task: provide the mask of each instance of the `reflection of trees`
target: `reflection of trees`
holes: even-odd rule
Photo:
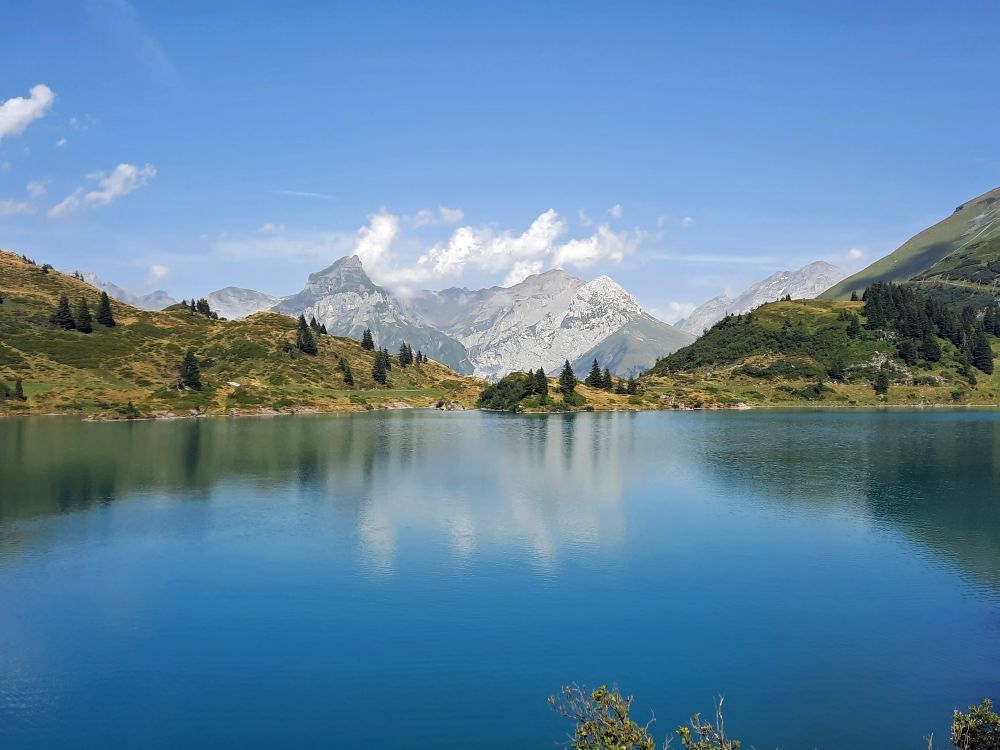
[[[841,414],[773,413],[711,415],[707,433],[698,442],[697,456],[707,470],[732,486],[734,495],[753,494],[755,503],[762,497],[792,510],[800,508],[857,513],[900,530],[920,544],[959,563],[966,570],[992,585],[1000,585],[1000,414],[992,412],[901,412],[879,413],[854,412]]]
[[[457,555],[468,556],[484,545],[513,545],[527,549],[541,565],[549,564],[563,544],[592,545],[618,541],[624,529],[618,502],[622,487],[624,454],[630,446],[629,414],[543,417],[409,412],[330,417],[180,420],[171,422],[87,423],[72,419],[12,420],[0,423],[0,476],[4,476],[4,491],[0,497],[0,521],[80,510],[97,503],[125,500],[136,493],[159,489],[181,499],[210,500],[213,490],[230,483],[267,497],[292,487],[311,503],[327,505],[353,525],[374,568],[392,568],[399,538],[408,534],[442,534]]]

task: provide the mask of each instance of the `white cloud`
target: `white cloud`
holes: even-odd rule
[[[460,222],[464,217],[464,212],[459,208],[451,208],[444,206],[440,206],[436,211],[431,209],[422,209],[409,219],[410,222],[413,226],[418,227],[442,224],[452,224]]]
[[[66,138],[65,137],[61,137],[56,141],[55,146],[59,148],[61,148],[65,146],[68,142]]]
[[[866,257],[866,252],[860,248],[854,247],[849,249],[847,253],[847,259],[851,261],[855,261],[860,260]]]
[[[278,232],[287,230],[285,224],[275,224],[270,222],[266,222],[259,227],[257,231],[261,233],[271,233]]]
[[[0,216],[5,216],[19,214],[31,213],[35,210],[31,204],[25,201],[8,200],[0,200]]]
[[[27,185],[27,193],[33,198],[38,198],[46,194],[46,190],[45,185],[37,181],[30,181]]]
[[[0,103],[0,140],[7,136],[18,135],[24,131],[32,121],[43,117],[54,101],[55,93],[42,83],[30,88],[30,98],[14,97]]]
[[[105,176],[100,172],[95,172],[88,175],[88,179],[98,181],[98,188],[86,193],[81,186],[49,211],[49,217],[60,217],[83,206],[98,205],[105,205],[146,185],[157,173],[155,167],[148,164],[141,168],[132,164],[120,163],[110,175]]]
[[[541,272],[543,268],[543,263],[539,260],[533,261],[517,261],[500,286],[509,287],[521,282],[529,276],[537,274]]]
[[[653,307],[649,308],[650,314],[659,319],[669,323],[673,324],[680,320],[689,316],[697,306],[695,303],[675,301],[670,301],[663,307]]]
[[[400,221],[399,217],[389,213],[383,208],[377,213],[369,215],[369,223],[358,231],[358,241],[353,254],[358,255],[365,267],[376,271],[385,267],[390,257],[391,248],[400,231]]]
[[[580,225],[584,227],[589,227],[593,225],[593,219],[587,214],[583,208],[579,208],[578,211],[578,216]]]
[[[79,130],[80,126],[80,122],[76,116],[72,116],[69,120],[69,125],[74,131]]]
[[[689,228],[695,225],[695,219],[691,216],[684,216],[681,220],[681,226],[684,228]]]
[[[621,219],[623,214],[623,209],[621,204],[614,204],[607,212],[615,219]]]
[[[553,265],[557,267],[572,266],[579,268],[586,268],[603,261],[620,262],[635,250],[641,238],[641,232],[615,232],[605,223],[598,227],[596,232],[588,238],[571,240],[556,249]]]
[[[156,283],[166,277],[170,274],[170,270],[168,266],[161,264],[152,264],[149,269],[147,280],[147,283],[151,285]]]

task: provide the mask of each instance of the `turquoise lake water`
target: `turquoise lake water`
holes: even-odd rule
[[[0,420],[0,747],[107,748],[115,747],[552,748],[568,731],[545,702],[564,682],[615,683],[635,696],[638,718],[655,709],[659,737],[725,693],[730,733],[759,748],[925,748],[930,731],[946,746],[951,709],[1000,693],[1000,412],[945,411],[635,413],[526,416],[425,412],[109,424],[58,418]]]

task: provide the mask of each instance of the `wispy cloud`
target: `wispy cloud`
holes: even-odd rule
[[[695,303],[679,301],[669,301],[663,306],[653,306],[648,308],[648,311],[652,316],[669,323],[673,324],[680,320],[689,316],[697,306]]]
[[[30,197],[34,198],[38,198],[46,194],[46,186],[39,181],[31,181],[27,183],[26,189]]]
[[[97,20],[138,62],[164,82],[175,87],[181,87],[181,79],[172,62],[158,41],[146,27],[134,6],[127,0],[91,0],[89,5],[91,13]]]
[[[429,209],[422,209],[408,219],[413,226],[418,227],[443,224],[452,224],[460,222],[464,219],[464,212],[459,208],[451,208],[444,206],[440,206],[437,210]]]
[[[91,173],[87,179],[98,181],[98,188],[86,192],[83,187],[79,187],[48,212],[50,217],[57,218],[85,206],[96,206],[105,205],[146,185],[156,174],[155,167],[148,164],[141,168],[133,164],[122,163],[118,165],[112,173],[106,176],[102,172]]]
[[[621,219],[623,214],[623,209],[621,204],[616,204],[607,210],[613,219]]]
[[[29,202],[10,199],[0,200],[0,217],[21,214],[32,213],[35,209]]]
[[[294,197],[302,197],[334,201],[338,200],[337,196],[330,194],[308,191],[286,190],[280,190],[276,192],[279,195]]]
[[[30,123],[44,116],[51,107],[55,99],[55,94],[49,87],[42,84],[38,84],[30,89],[29,98],[19,97],[13,97],[4,101],[0,101],[0,139],[23,133]]]
[[[696,221],[692,216],[684,216],[681,220],[681,224],[682,228],[689,228],[695,225]]]

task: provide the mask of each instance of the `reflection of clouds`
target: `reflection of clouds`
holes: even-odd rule
[[[423,418],[387,418],[379,426],[373,467],[357,522],[367,568],[390,573],[397,540],[412,535],[436,536],[461,560],[498,551],[521,551],[543,569],[553,568],[565,547],[594,550],[618,544],[625,533],[619,503],[623,481],[619,455],[624,448],[625,415],[594,415],[534,417],[511,417],[495,415],[427,415]],[[327,480],[331,490],[338,480],[331,475]]]

